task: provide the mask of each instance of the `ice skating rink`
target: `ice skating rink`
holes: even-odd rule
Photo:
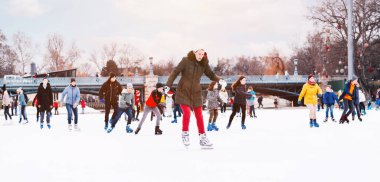
[[[154,122],[146,121],[138,136],[125,133],[126,122],[121,119],[112,133],[108,134],[103,130],[103,114],[92,111],[88,114],[79,114],[79,122],[82,132],[67,131],[66,113],[52,117],[52,130],[45,128],[41,130],[35,120],[34,109],[28,108],[30,124],[18,125],[18,118],[13,120],[11,124],[5,124],[3,114],[0,115],[0,182],[22,182],[27,181],[50,182],[89,182],[106,181],[191,182],[210,181],[225,182],[255,181],[272,182],[349,182],[380,182],[380,112],[368,111],[362,122],[356,121],[342,125],[330,121],[323,123],[324,111],[318,112],[318,121],[320,128],[309,128],[308,111],[304,109],[256,110],[258,118],[254,119],[247,117],[246,122],[247,129],[242,131],[239,117],[235,118],[230,129],[226,130],[230,110],[226,115],[220,114],[217,123],[219,131],[208,132],[209,139],[214,143],[214,150],[204,150],[200,149],[194,117],[192,115],[190,135],[191,143],[189,149],[185,149],[181,140],[181,117],[178,124],[170,124],[171,118],[164,118],[161,127],[163,131],[163,136],[154,136]],[[340,111],[335,110],[336,120],[340,115]],[[132,122],[132,128],[136,130],[137,122]],[[208,114],[205,110],[204,117],[208,121]],[[65,110],[60,107],[61,113]]]

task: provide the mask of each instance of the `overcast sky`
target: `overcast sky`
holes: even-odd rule
[[[0,0],[0,28],[9,39],[16,31],[21,31],[32,37],[33,42],[40,45],[38,60],[44,53],[48,35],[55,33],[63,35],[66,45],[74,40],[78,47],[84,51],[81,61],[87,61],[90,53],[101,48],[103,44],[113,42],[130,44],[134,46],[147,56],[152,56],[157,60],[172,58],[176,60],[182,58],[190,49],[205,48],[213,62],[219,57],[230,57],[243,55],[252,56],[266,55],[274,48],[279,49],[282,55],[290,56],[293,46],[303,41],[307,32],[312,30],[312,25],[307,19],[307,8],[311,6],[312,0]]]

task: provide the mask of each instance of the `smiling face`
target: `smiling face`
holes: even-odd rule
[[[71,81],[71,86],[75,87],[76,86],[76,82],[74,80],[72,83]]]
[[[244,78],[240,80],[240,83],[243,85],[247,84],[246,83],[246,78]]]
[[[132,93],[133,92],[133,88],[132,87],[128,87],[127,89],[127,93]]]
[[[315,82],[315,78],[314,77],[310,77],[309,81],[311,82]]]
[[[214,90],[217,89],[218,89],[218,84],[215,84],[214,86]]]
[[[204,56],[205,52],[203,49],[200,49],[194,52],[194,53],[197,61],[201,61]]]

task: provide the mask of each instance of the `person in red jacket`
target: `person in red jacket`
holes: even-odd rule
[[[53,106],[55,110],[55,115],[59,115],[58,109],[59,105],[58,100],[55,100],[53,104]]]
[[[134,102],[135,106],[132,113],[133,115],[133,120],[139,121],[138,117],[140,112],[141,107],[140,92],[139,90],[135,90],[135,97],[134,95],[135,104]]]
[[[82,114],[84,114],[84,110],[86,106],[86,103],[82,98],[81,102]]]
[[[37,114],[36,112],[37,121],[36,119],[37,123],[39,122],[39,115],[40,113],[38,105],[39,105],[38,102],[38,98],[37,100],[38,96],[36,95],[32,103],[32,106],[35,107],[36,107]]]
[[[145,104],[142,120],[140,122],[138,127],[135,132],[135,134],[138,134],[147,116],[150,112],[153,112],[156,116],[156,121],[155,134],[157,135],[161,135],[162,133],[162,132],[159,127],[161,118],[161,116],[160,112],[158,108],[158,103],[159,105],[162,96],[163,90],[163,84],[159,83],[156,84],[156,89],[152,91],[150,95]]]

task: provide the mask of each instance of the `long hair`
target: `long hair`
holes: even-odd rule
[[[208,91],[210,91],[214,90],[214,87],[217,82],[216,81],[212,81],[209,85],[208,87]]]
[[[231,86],[233,91],[235,91],[235,90],[237,87],[242,85],[241,82],[241,80],[245,78],[245,76],[241,75],[238,80],[235,81],[232,85],[233,86]]]

